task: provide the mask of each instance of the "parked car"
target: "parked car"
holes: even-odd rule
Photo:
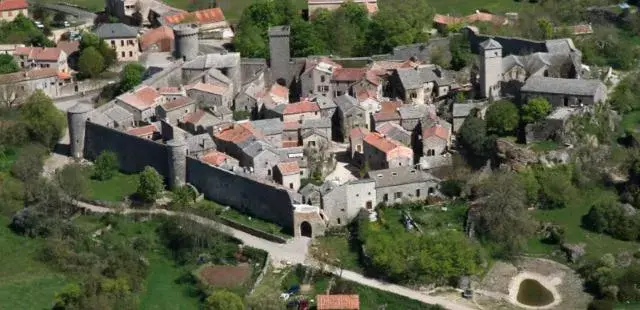
[[[292,286],[285,292],[292,295],[298,293],[300,290],[300,285],[296,284]]]
[[[71,24],[67,21],[66,20],[63,22],[63,26],[66,28],[71,26]]]

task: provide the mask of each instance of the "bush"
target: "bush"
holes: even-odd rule
[[[622,207],[616,202],[610,203],[602,203],[592,206],[588,213],[582,217],[582,225],[587,229],[600,233],[605,233],[609,234],[613,237],[622,240],[634,240],[638,239],[640,226],[640,215],[627,215]]]
[[[155,200],[159,198],[164,188],[163,177],[153,168],[148,166],[140,173],[139,180],[139,185],[136,193],[140,199],[146,202],[155,202]]]
[[[490,105],[487,110],[485,116],[487,132],[501,136],[505,136],[513,134],[518,125],[519,121],[518,108],[512,102],[505,100],[500,100]]]
[[[115,174],[118,170],[119,166],[117,155],[113,152],[109,151],[102,151],[96,159],[94,165],[94,169],[93,178],[97,179],[102,181],[111,179]]]
[[[450,180],[446,180],[440,183],[440,192],[446,196],[450,198],[459,197],[461,194],[464,185],[464,181],[451,179]]]

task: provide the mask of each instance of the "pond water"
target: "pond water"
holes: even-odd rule
[[[524,305],[531,306],[544,306],[549,304],[554,301],[554,297],[551,291],[550,291],[537,281],[532,279],[525,279],[520,283],[517,296],[517,301]]]

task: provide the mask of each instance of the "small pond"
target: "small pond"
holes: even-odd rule
[[[551,291],[550,291],[537,281],[532,279],[526,279],[521,282],[520,283],[517,296],[517,301],[524,305],[537,307],[544,306],[550,304],[554,301],[554,297]]]

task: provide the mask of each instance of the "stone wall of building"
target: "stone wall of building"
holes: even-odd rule
[[[240,211],[275,223],[289,229],[293,229],[293,198],[285,189],[259,182],[238,174],[203,163],[196,159],[187,157],[187,181],[203,193],[206,198],[231,207]]]

